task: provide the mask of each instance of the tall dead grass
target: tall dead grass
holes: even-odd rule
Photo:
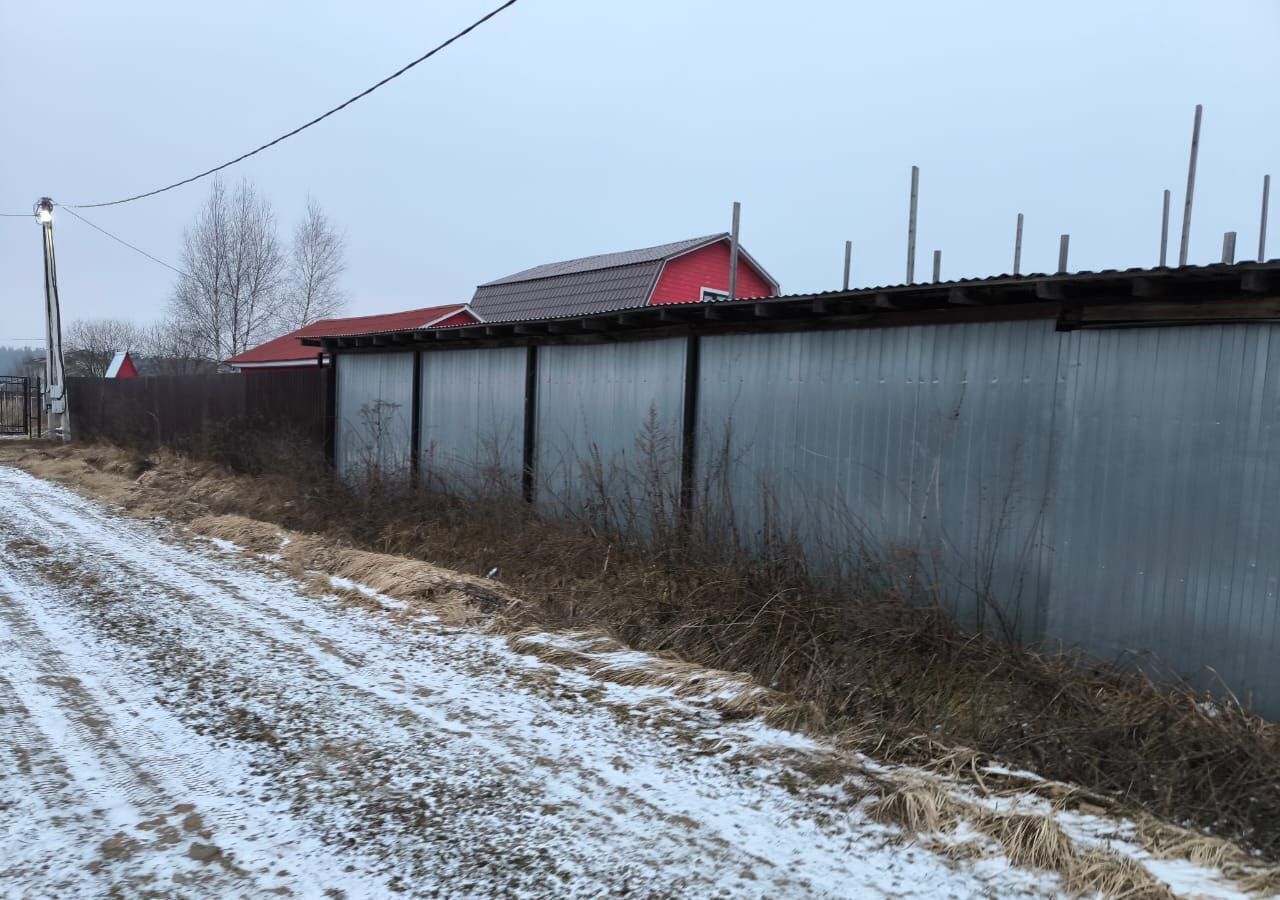
[[[1280,729],[1231,700],[1066,653],[1047,654],[963,629],[936,603],[910,554],[862,560],[837,581],[808,571],[803,554],[781,534],[748,550],[719,531],[672,521],[672,506],[637,539],[626,535],[627,505],[602,497],[591,512],[560,524],[541,519],[508,491],[474,492],[466,498],[372,481],[353,486],[338,483],[319,467],[287,457],[257,463],[254,475],[237,475],[218,465],[165,454],[144,456],[99,445],[29,451],[23,464],[39,475],[89,483],[126,507],[191,519],[201,514],[235,514],[321,535],[367,550],[425,560],[441,568],[482,575],[495,568],[522,602],[504,609],[513,626],[602,629],[625,645],[721,670],[747,673],[760,684],[797,699],[770,712],[779,723],[840,735],[845,744],[884,759],[926,765],[960,757],[976,773],[986,760],[998,760],[1089,789],[1089,803],[1133,808],[1234,841],[1268,860],[1280,860]],[[376,588],[382,571],[359,575]]]

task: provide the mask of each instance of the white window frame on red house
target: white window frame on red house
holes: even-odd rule
[[[719,302],[729,300],[729,294],[727,290],[720,290],[704,286],[700,288],[700,302]]]

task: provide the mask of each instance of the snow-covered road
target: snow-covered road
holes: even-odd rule
[[[1022,896],[1052,892],[1054,879],[1012,869],[1000,859],[951,864],[866,820],[848,799],[796,775],[788,761],[807,751],[806,741],[751,721],[728,721],[707,704],[660,689],[611,684],[519,654],[500,637],[452,627],[412,610],[372,609],[310,592],[266,561],[189,536],[167,522],[133,520],[12,468],[0,468],[0,893],[6,896],[126,895],[259,896],[270,891],[297,896],[546,896],[551,897]]]

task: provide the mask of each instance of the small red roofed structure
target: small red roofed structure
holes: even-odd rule
[[[322,319],[225,360],[226,364],[244,372],[267,372],[329,364],[328,355],[314,348],[302,346],[302,337],[339,336],[401,330],[419,329],[424,330],[480,323],[481,319],[465,304],[451,304],[386,314],[353,317]]]
[[[136,366],[127,350],[116,352],[103,377],[111,379],[125,379],[137,377],[139,373]]]
[[[469,307],[488,324],[590,315],[663,304],[716,302],[729,299],[731,236],[724,232],[641,249],[603,254],[541,265],[477,286]],[[780,293],[779,283],[740,244],[735,299],[772,297]]]

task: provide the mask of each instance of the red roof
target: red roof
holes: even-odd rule
[[[315,348],[302,346],[301,339],[305,337],[321,337],[416,329],[462,324],[479,321],[465,304],[452,304],[377,315],[324,319],[250,349],[227,360],[227,364],[235,366],[249,366],[266,365],[274,366],[314,364],[319,351]]]

